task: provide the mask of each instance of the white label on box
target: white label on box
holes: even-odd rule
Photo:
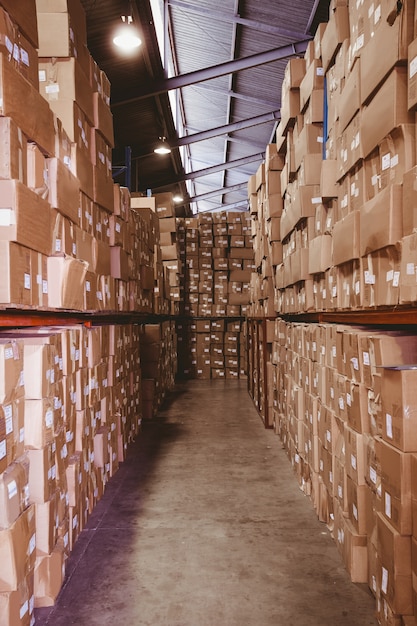
[[[13,414],[12,405],[4,405],[3,408],[5,419],[6,435],[12,434],[13,430]]]
[[[334,299],[337,295],[337,288],[335,285],[332,289],[332,296]]]
[[[392,284],[393,287],[398,287],[400,282],[400,273],[399,271],[395,271],[394,274]]]
[[[32,555],[36,547],[36,535],[35,533],[31,536],[29,544],[29,554]]]
[[[316,70],[316,75],[319,76],[324,76],[324,68],[322,67],[317,67]]]
[[[342,208],[346,208],[348,205],[348,197],[346,193],[342,198],[341,203]]]
[[[330,217],[328,217],[326,221],[326,225],[327,229],[330,229],[332,225],[332,218]]]
[[[45,414],[45,424],[47,428],[51,428],[53,424],[53,411],[50,409],[48,409]]]
[[[331,471],[329,471],[329,480],[332,485],[333,483],[333,472]]]
[[[392,168],[396,167],[399,163],[399,158],[398,154],[395,154],[391,159],[391,168]]]
[[[386,274],[386,282],[391,282],[393,279],[394,272],[393,270],[389,270]]]
[[[321,458],[319,463],[320,471],[323,471],[324,467],[324,463],[322,459]]]
[[[51,469],[51,476],[52,480],[55,480],[56,478],[56,465],[53,465]]]
[[[36,277],[36,283],[39,285],[41,285],[42,281],[42,276],[39,274],[37,274]]]
[[[0,460],[4,458],[6,455],[6,441],[5,439],[1,441],[0,442]]]
[[[356,133],[354,140],[355,140],[355,144],[354,145],[355,149],[359,147],[360,143],[360,132]]]
[[[17,496],[18,493],[17,484],[15,480],[13,480],[7,485],[8,491],[8,496],[9,500]]]
[[[55,252],[60,252],[62,248],[62,244],[61,239],[57,238],[55,241]]]
[[[392,421],[392,417],[390,414],[386,413],[386,430],[387,438],[388,436],[391,440],[393,438]]]
[[[355,455],[353,454],[351,454],[351,465],[354,470],[358,469],[357,468],[357,460]]]
[[[382,171],[384,171],[390,168],[391,162],[391,158],[390,153],[389,153],[382,156],[381,163]]]
[[[28,67],[30,66],[30,63],[29,56],[26,50],[24,50],[21,46],[20,51],[20,56],[22,63]]]
[[[363,357],[363,364],[369,366],[370,364],[370,359],[369,354],[368,352],[364,352],[362,353]]]
[[[412,78],[417,72],[417,56],[414,57],[414,58],[409,61],[409,77]]]
[[[13,351],[12,347],[6,347],[4,351],[4,356],[5,360],[12,359],[13,357]]]
[[[327,430],[326,433],[326,438],[328,442],[331,442],[331,434],[329,430]]]
[[[13,225],[16,223],[14,211],[10,208],[1,208],[0,211],[0,226],[6,227],[9,226]]]
[[[296,453],[294,459],[296,461],[294,462],[298,464],[300,462],[300,458],[299,454]]]
[[[23,443],[24,441],[24,435],[25,431],[23,426],[19,431],[19,443]]]
[[[76,256],[77,250],[76,244],[74,243],[72,244],[72,248],[73,256],[77,257]]]
[[[336,358],[336,346],[332,346],[332,354],[333,358]]]
[[[86,288],[86,291],[89,292],[91,291],[91,285],[90,281],[86,280],[85,284]]]
[[[359,363],[357,358],[356,357],[352,357],[351,360],[351,362],[353,366],[354,370],[358,371],[359,369]]]
[[[39,75],[39,81],[42,82],[46,82],[46,70],[40,69],[38,73]]]
[[[338,495],[339,499],[343,499],[343,490],[341,485],[338,485]]]
[[[334,389],[332,386],[330,389],[330,395],[333,400],[334,398]]]
[[[377,24],[381,19],[381,6],[380,4],[375,8],[374,15],[374,24]]]
[[[356,520],[358,520],[358,510],[355,504],[353,503],[352,505],[353,515]]]
[[[23,619],[27,612],[28,613],[29,608],[29,604],[28,601],[26,601],[21,605],[19,615],[20,615],[20,619],[23,620]]]
[[[48,294],[48,281],[46,280],[42,280],[42,293],[44,294]]]
[[[322,202],[322,198],[320,197],[313,197],[311,201],[313,205],[321,204]]]
[[[415,267],[414,263],[407,263],[406,268],[406,274],[411,276],[415,274]]]
[[[370,467],[369,470],[369,475],[370,479],[373,484],[376,484],[377,480],[377,475],[376,470],[372,467]]]
[[[24,288],[30,290],[31,288],[31,278],[30,274],[24,273]]]
[[[317,138],[317,142],[322,144],[324,140],[323,137],[324,136],[318,136]]]
[[[381,589],[384,594],[388,593],[387,592],[388,584],[388,571],[386,568],[382,567],[382,578]]]
[[[350,408],[352,405],[352,398],[350,393],[347,393],[346,400],[347,398],[347,404]]]
[[[72,523],[72,527],[74,531],[78,526],[78,516],[76,515],[74,515]]]
[[[45,87],[45,92],[49,95],[58,94],[60,90],[59,84],[55,83],[54,84],[50,84]]]
[[[364,34],[362,34],[358,36],[356,42],[356,46],[357,50],[360,50],[364,45]]]
[[[385,494],[385,513],[387,517],[391,519],[391,497],[389,493],[387,491]]]
[[[343,397],[339,397],[339,406],[340,410],[342,410],[343,411],[345,407]]]
[[[326,289],[323,289],[322,292],[322,298],[325,299],[326,299]]]
[[[367,284],[375,284],[375,275],[370,273],[369,270],[366,270],[364,274],[365,282]]]
[[[5,40],[5,44],[7,49],[10,55],[11,53],[12,55],[13,48],[13,44],[11,40],[6,35]]]

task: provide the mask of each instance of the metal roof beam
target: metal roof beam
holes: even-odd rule
[[[210,129],[182,137],[172,143],[170,143],[171,147],[178,147],[201,141],[225,134],[233,132],[280,119],[280,111],[277,110],[257,116],[211,129]]]
[[[246,164],[251,163],[255,161],[262,161],[265,157],[265,153],[260,153],[230,161],[205,168],[188,173],[182,176],[180,180],[193,180],[193,179],[209,175],[227,169],[231,169],[242,166]]]
[[[243,18],[238,14],[233,14],[222,11],[207,8],[200,5],[191,4],[182,0],[168,0],[168,5],[196,13],[200,15],[206,16],[212,19],[217,19],[222,22],[228,22],[244,26],[261,32],[279,36],[285,36],[294,39],[301,39],[305,38],[305,33],[295,31],[270,24],[263,23],[253,20]]]
[[[171,90],[178,89],[198,82],[202,82],[222,76],[261,65],[294,56],[298,56],[305,53],[310,39],[305,39],[264,52],[243,57],[191,72],[169,78],[155,81],[151,86],[145,85],[142,91],[140,89],[135,97],[122,101],[113,103],[112,108],[133,103],[145,98],[149,98]]]
[[[225,187],[202,194],[197,195],[193,197],[188,198],[182,203],[176,206],[180,206],[183,204],[188,204],[191,202],[195,202],[207,199],[213,197],[217,195],[222,195],[243,189],[243,188],[247,189],[247,182],[243,183],[240,183],[229,187]]]

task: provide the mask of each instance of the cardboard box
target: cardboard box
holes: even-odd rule
[[[414,4],[405,2],[397,13],[391,12],[390,19],[381,19],[366,47],[366,54],[361,55],[361,91],[362,103],[365,103],[386,77],[395,65],[406,62],[408,57],[408,47],[413,37],[414,18]],[[392,21],[393,14],[396,18]]]
[[[404,174],[403,179],[403,232],[404,236],[411,235],[417,228],[417,167],[414,167]]]
[[[399,285],[400,289],[399,300],[400,304],[416,302],[417,298],[417,266],[416,262],[417,244],[417,233],[415,233],[402,238],[401,243],[401,264]]]
[[[324,69],[319,60],[314,60],[308,68],[300,84],[300,111],[304,111],[307,105],[313,90],[322,90],[324,86]]]
[[[349,17],[348,8],[346,4],[337,5],[337,3],[330,12],[329,15],[329,19],[321,41],[321,54],[324,68],[326,72],[330,65],[343,41],[349,38]]]
[[[413,124],[413,114],[408,111],[407,98],[407,80],[406,69],[402,67],[395,67],[367,105],[362,108],[361,115],[361,121],[360,128],[363,153],[364,157],[368,156],[372,150],[380,144],[383,139],[397,127],[402,124]]]
[[[381,441],[379,447],[381,474],[381,485],[382,513],[385,517],[401,535],[410,535],[412,531],[411,483],[411,454],[399,450],[385,441]]]
[[[0,180],[0,236],[2,240],[15,242],[47,255],[50,253],[49,238],[44,235],[50,231],[50,211],[49,204],[33,191],[16,180]]]
[[[26,158],[27,148],[27,140],[25,136],[16,124],[12,118],[6,117],[0,117],[0,177],[6,179],[15,179],[25,184],[27,183],[27,162]]]
[[[61,544],[57,544],[50,555],[40,556],[36,558],[34,574],[35,607],[43,607],[52,606],[55,602],[63,583],[65,575],[65,547]]]
[[[8,529],[0,530],[0,552],[2,565],[0,579],[0,586],[1,592],[16,591],[21,583],[24,581],[30,570],[35,547],[35,539],[33,535],[34,507],[30,505],[17,519]]]
[[[398,614],[412,614],[412,609],[411,552],[411,537],[400,535],[390,523],[385,519],[381,513],[377,513],[377,524],[378,578],[379,585],[382,595],[387,601],[394,612]]]
[[[78,180],[70,170],[57,158],[47,159],[48,187],[48,201],[53,208],[58,209],[61,214],[69,218],[73,223],[77,224],[79,220],[80,188],[80,184]]]
[[[343,131],[347,126],[359,110],[362,104],[360,86],[360,60],[359,58],[348,75],[340,94],[339,101],[339,114],[340,130]]]
[[[3,275],[0,287],[0,300],[3,304],[32,305],[32,280],[31,257],[31,251],[26,247],[7,241],[0,241],[0,260],[3,271]]]
[[[353,211],[343,219],[335,223],[333,230],[333,264],[339,265],[360,257],[360,211]]]
[[[92,127],[94,124],[94,118],[93,95],[92,88],[89,81],[78,60],[74,57],[56,58],[42,60],[39,64],[39,75],[40,93],[49,104],[52,110],[60,117],[60,107],[56,108],[55,104],[61,102],[75,102],[84,113]]]
[[[48,305],[53,308],[58,308],[82,310],[83,306],[84,283],[88,265],[85,261],[66,256],[62,257],[48,257]]]
[[[54,124],[52,111],[37,90],[23,76],[18,73],[8,61],[5,55],[0,54],[0,82],[1,104],[1,115],[5,117],[11,117],[28,139],[37,143],[46,155],[53,156],[55,147]],[[36,115],[28,115],[27,111],[36,111]]]
[[[322,273],[332,265],[332,239],[331,235],[325,234],[314,238],[310,241],[308,251],[309,249],[309,256],[308,265],[310,274]]]
[[[417,374],[417,369],[406,365],[399,365],[391,368],[384,367],[383,371],[381,395],[382,400],[383,422],[382,438],[404,452],[417,452],[416,422],[417,418],[417,400],[415,382]]]
[[[392,185],[381,191],[377,196],[364,204],[360,212],[360,257],[366,254],[391,245],[396,245],[400,240],[402,236],[402,189],[400,185]]]

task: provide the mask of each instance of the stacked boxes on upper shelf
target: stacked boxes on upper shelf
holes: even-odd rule
[[[414,257],[415,242],[413,201],[416,157],[415,116],[416,105],[414,64],[417,52],[414,2],[405,2],[397,6],[387,1],[370,7],[365,3],[352,3],[336,0],[330,4],[329,23],[320,25],[303,58],[288,61],[282,88],[281,120],[276,131],[276,167],[280,172],[281,216],[273,237],[280,237],[283,246],[273,245],[268,204],[275,193],[268,190],[271,153],[261,168],[250,180],[248,189],[253,223],[252,228],[257,259],[258,274],[252,277],[252,313],[268,315],[272,311],[287,313],[317,310],[361,309],[413,303],[416,299]]]

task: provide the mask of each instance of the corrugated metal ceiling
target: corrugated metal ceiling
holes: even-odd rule
[[[266,146],[273,138],[280,106],[281,86],[287,58],[270,62],[220,76],[214,70],[214,77],[209,80],[198,74],[202,69],[283,47],[312,37],[319,22],[327,21],[329,0],[244,0],[179,0],[156,0],[162,15],[172,51],[170,68],[179,76],[194,72],[198,73],[195,81],[176,90],[178,109],[174,125],[174,113],[166,89],[170,84],[161,82],[169,77],[160,56],[150,1],[82,0],[87,16],[89,51],[111,80],[116,143],[113,161],[116,166],[126,163],[126,146],[130,146],[132,155],[132,190],[145,192],[148,188],[155,192],[167,190],[179,191],[189,199],[198,198],[187,207],[199,212],[229,207],[246,209],[246,184],[249,176],[257,170]],[[133,8],[133,19],[140,28],[143,44],[135,56],[121,57],[111,44],[112,33],[120,21],[120,16],[130,13]],[[182,138],[218,128],[213,138],[196,141],[191,137],[182,149],[174,148],[170,155],[161,158],[153,155],[153,147],[159,136],[166,136],[172,146],[178,145]],[[229,132],[227,125],[240,122],[270,113],[268,121]],[[215,166],[217,170],[202,176],[197,171]],[[238,159],[244,160],[244,164],[235,166]]]

